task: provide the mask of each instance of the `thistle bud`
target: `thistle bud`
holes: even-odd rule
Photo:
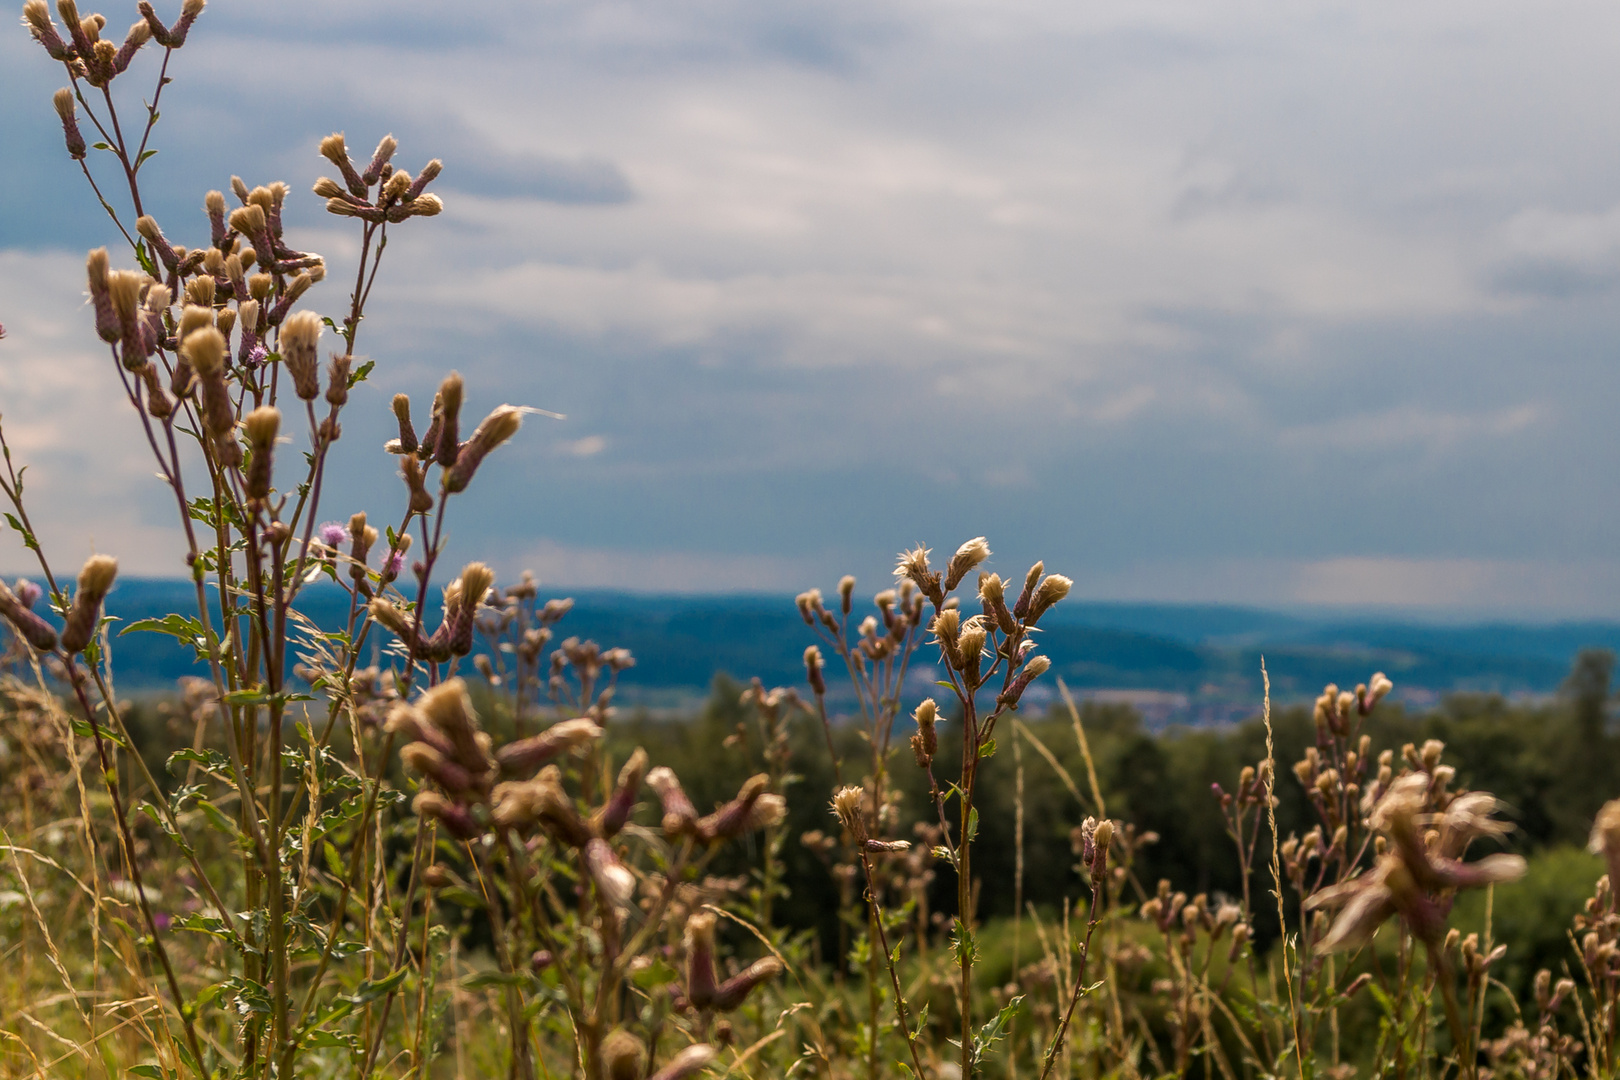
[[[621,1028],[617,1028],[603,1040],[601,1050],[607,1080],[643,1080],[646,1068],[646,1049],[640,1039]]]
[[[805,648],[804,659],[808,680],[815,695],[820,698],[826,694],[826,683],[823,669],[824,661],[819,647],[812,645]]]
[[[929,550],[920,545],[915,548],[900,554],[895,572],[895,577],[910,581],[931,601],[937,606],[942,605],[944,601],[944,591],[941,587],[941,574],[930,569],[928,562]]]
[[[297,396],[306,401],[312,401],[320,394],[317,347],[323,328],[320,317],[312,312],[298,312],[287,319],[280,333],[280,350],[283,363],[292,379]]]
[[[45,0],[28,0],[23,9],[24,19],[34,39],[41,44],[52,59],[62,63],[73,59],[73,52],[60,36],[50,17],[48,6]]]
[[[1038,655],[1028,660],[1019,674],[1002,694],[998,698],[998,704],[1015,708],[1030,683],[1051,668],[1051,660],[1046,655]]]
[[[253,453],[245,478],[245,490],[248,498],[262,500],[268,497],[272,479],[273,445],[279,429],[280,412],[272,406],[262,406],[249,413],[243,422],[244,432]]]
[[[623,829],[635,804],[647,767],[648,759],[645,751],[639,746],[619,772],[614,793],[595,818],[596,829],[602,836],[611,837]]]
[[[991,553],[985,537],[977,537],[961,545],[948,564],[943,588],[948,592],[955,589],[969,572],[987,559]]]
[[[56,631],[26,603],[0,582],[0,614],[10,621],[18,634],[39,652],[50,653],[58,643]]]
[[[82,651],[93,638],[99,620],[102,602],[113,583],[117,570],[116,560],[110,556],[98,555],[90,558],[84,565],[78,577],[78,586],[60,636],[61,648],[71,655]]]
[[[686,1048],[677,1054],[661,1069],[648,1080],[683,1080],[705,1069],[717,1057],[717,1051],[705,1044],[695,1044]]]
[[[663,811],[661,827],[666,835],[671,837],[692,832],[699,817],[673,771],[666,767],[661,766],[653,769],[647,774],[646,782],[659,796]]]
[[[115,71],[121,73],[127,69],[134,56],[151,38],[150,27],[143,21],[138,21],[129,28],[123,44],[118,51],[113,62]]]
[[[414,799],[413,808],[417,815],[436,819],[455,837],[462,840],[473,840],[482,834],[483,830],[465,807],[455,804],[437,792],[422,791]]]
[[[687,963],[686,995],[690,1003],[700,1009],[706,1009],[712,1004],[718,987],[715,974],[714,937],[715,916],[707,912],[699,912],[692,915],[687,922],[684,941]]]
[[[748,829],[753,818],[755,805],[766,793],[769,786],[769,776],[759,773],[745,781],[735,798],[723,805],[713,813],[700,819],[696,826],[698,834],[704,839],[710,841],[736,838]]]
[[[730,1011],[740,1006],[746,998],[756,987],[776,978],[783,970],[781,962],[774,957],[767,956],[756,961],[718,987],[713,998],[713,1008],[719,1011]]]
[[[1072,580],[1068,577],[1053,574],[1045,578],[1036,589],[1030,602],[1025,620],[1027,625],[1034,625],[1044,613],[1067,596],[1072,586]]]
[[[145,364],[148,353],[141,332],[140,290],[147,280],[142,273],[130,271],[114,271],[107,276],[108,293],[119,328],[121,345],[121,363],[127,370],[137,370]]]
[[[358,198],[365,198],[369,188],[355,168],[347,153],[344,136],[339,132],[328,136],[320,143],[319,152],[340,170],[351,194]]]
[[[1610,882],[1620,882],[1620,798],[1605,803],[1597,813],[1589,840],[1589,850],[1604,857],[1609,869]]]
[[[439,176],[442,170],[442,162],[438,159],[431,159],[423,168],[411,185],[406,195],[407,200],[417,199],[431,182]]]
[[[473,791],[476,785],[475,779],[466,769],[431,745],[423,742],[412,742],[401,748],[400,755],[402,762],[412,770],[435,781],[448,793],[455,795],[465,795]]]
[[[1038,561],[1029,570],[1021,593],[1014,605],[1012,613],[1016,620],[1024,620],[1028,613],[1036,587],[1044,571],[1044,564]]]
[[[634,894],[635,876],[621,864],[610,846],[603,839],[594,837],[586,841],[583,852],[586,867],[601,896],[613,907],[620,908],[627,906]]]
[[[87,149],[86,143],[79,128],[76,117],[75,99],[71,90],[63,87],[54,94],[53,103],[62,125],[67,150],[73,160],[82,160],[86,157]]]
[[[102,340],[111,343],[118,342],[122,336],[121,328],[113,307],[109,289],[109,261],[106,247],[91,250],[87,258],[88,289],[94,311],[97,331]]]
[[[522,424],[521,410],[509,405],[502,405],[490,413],[456,455],[454,463],[444,474],[445,489],[450,492],[460,492],[466,488],[484,457],[513,436]]]
[[[911,737],[911,743],[919,768],[929,767],[937,752],[937,734],[936,730],[937,706],[933,698],[929,698],[920,703],[913,715],[919,730]]]
[[[427,193],[413,199],[405,205],[411,216],[429,217],[438,215],[443,209],[443,202],[436,194]]]
[[[373,158],[362,175],[362,181],[368,186],[377,183],[381,176],[384,168],[388,163],[397,149],[397,141],[391,134],[383,137],[375,150]]]
[[[475,775],[493,771],[494,765],[481,732],[464,680],[458,677],[449,679],[424,693],[416,704],[422,716],[445,736],[455,748],[457,761]]]
[[[412,179],[409,174],[401,170],[395,170],[389,177],[385,184],[378,203],[389,202],[395,202],[403,199],[411,185]]]
[[[399,431],[398,447],[396,451],[391,447],[391,451],[403,454],[412,454],[418,449],[418,441],[411,419],[409,398],[404,392],[395,395],[392,401],[392,409],[398,423]]]
[[[334,354],[331,359],[328,374],[328,386],[325,397],[327,402],[335,409],[340,408],[347,403],[349,390],[350,372],[353,357],[347,355],[338,356]]]
[[[154,418],[161,420],[168,418],[173,412],[173,403],[159,382],[157,368],[149,362],[140,371],[146,394],[145,408],[148,414]]]
[[[498,749],[495,756],[501,768],[508,773],[523,773],[530,772],[560,755],[590,743],[602,736],[604,730],[589,718],[577,718],[559,722],[541,733],[506,744]]]
[[[459,416],[464,390],[463,378],[456,372],[452,372],[442,383],[438,393],[438,431],[434,446],[436,459],[443,469],[454,465],[460,449],[459,434]]]

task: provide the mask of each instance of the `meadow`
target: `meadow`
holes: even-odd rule
[[[145,1],[122,39],[71,1],[28,0],[23,22],[67,83],[54,99],[67,162],[108,217],[109,246],[87,253],[85,330],[105,345],[107,381],[85,393],[122,393],[150,453],[195,603],[151,619],[117,620],[117,552],[67,567],[37,541],[25,472],[0,431],[6,522],[34,567],[0,591],[5,640],[0,694],[0,1072],[17,1077],[586,1077],[592,1080],[764,1077],[1532,1077],[1615,1075],[1620,810],[1607,714],[1611,656],[1579,656],[1559,702],[1532,708],[1479,696],[1408,715],[1382,673],[1348,672],[1304,710],[1272,710],[1267,680],[1253,720],[1228,731],[1150,735],[1126,708],[1080,707],[1056,679],[1040,628],[1073,584],[1040,564],[1004,580],[985,537],[898,553],[893,582],[863,591],[852,577],[797,596],[804,679],[794,687],[723,683],[703,714],[655,721],[614,706],[633,653],[569,633],[570,600],[476,562],[444,565],[460,497],[526,420],[522,407],[471,408],[487,391],[448,371],[429,404],[392,396],[397,435],[381,452],[342,441],[354,387],[389,380],[387,363],[356,360],[391,231],[433,227],[439,160],[405,171],[392,136],[358,160],[338,133],[318,145],[326,177],[200,189],[197,219],[162,222],[145,213],[142,183],[172,65],[204,11],[195,0],[168,24]],[[116,692],[114,659],[129,634],[166,636],[193,653],[200,671],[160,698],[131,702]],[[336,285],[321,255],[291,248],[282,208],[313,193],[358,238],[359,263]],[[401,485],[383,507],[333,507],[322,493],[350,453],[392,454]],[[337,627],[306,614],[315,582],[343,590]],[[1061,704],[1020,710],[1030,686],[1049,684]],[[932,698],[911,692],[914,671],[936,672]]]

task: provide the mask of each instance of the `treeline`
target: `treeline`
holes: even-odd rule
[[[1595,649],[1579,654],[1558,697],[1528,704],[1493,695],[1454,694],[1430,712],[1407,712],[1396,698],[1379,706],[1365,724],[1374,754],[1438,738],[1457,771],[1456,787],[1495,793],[1514,828],[1504,845],[1569,880],[1514,886],[1537,892],[1530,911],[1497,915],[1529,924],[1516,929],[1542,964],[1555,963],[1574,903],[1589,892],[1597,863],[1567,853],[1585,844],[1597,808],[1620,793],[1620,741],[1608,723],[1614,654]],[[1266,734],[1259,716],[1228,728],[1151,732],[1128,705],[1082,703],[1078,709],[1108,817],[1159,837],[1141,848],[1133,873],[1149,892],[1162,877],[1185,892],[1240,896],[1243,887],[1213,785],[1232,790],[1242,769],[1266,757]],[[1082,893],[1070,835],[1096,809],[1074,719],[1060,704],[1043,715],[1025,714],[996,732],[997,752],[983,766],[975,871],[981,882],[979,918],[1010,917],[1018,895],[1045,912]],[[610,759],[623,762],[637,745],[681,776],[696,806],[707,809],[732,797],[746,778],[766,769],[756,711],[742,702],[744,685],[722,675],[702,711],[679,720],[627,710],[607,730]],[[828,801],[836,783],[826,732],[807,710],[790,719],[789,829],[781,854],[787,895],[775,905],[777,921],[798,930],[815,930],[826,944],[836,940],[841,888],[826,862],[799,838],[810,831],[837,832]],[[1279,833],[1303,836],[1318,822],[1292,767],[1316,741],[1311,709],[1294,704],[1273,711]],[[132,710],[129,721],[151,769],[160,777],[168,754],[193,738],[165,702],[149,702]],[[913,763],[904,716],[893,734],[892,782],[911,821],[934,821],[926,774]],[[867,772],[871,755],[859,726],[834,719],[831,738],[847,783]],[[953,721],[941,720],[936,776],[955,776],[960,750]],[[954,910],[955,883],[947,866],[936,864],[929,905],[946,916]],[[712,873],[743,876],[759,863],[759,852],[747,849],[717,858]],[[1262,945],[1276,929],[1268,905],[1256,904],[1255,936]],[[1269,846],[1250,884],[1255,896],[1269,895]],[[498,728],[502,721],[489,710],[485,722]],[[1024,872],[1017,886],[1020,847]]]
[[[1594,650],[1579,655],[1559,697],[1530,704],[1491,695],[1454,695],[1429,712],[1408,713],[1397,700],[1380,705],[1366,723],[1374,754],[1437,738],[1446,744],[1445,760],[1457,768],[1456,788],[1491,791],[1515,827],[1505,846],[1526,856],[1585,845],[1596,809],[1620,793],[1620,741],[1607,724],[1613,654]],[[1240,895],[1242,886],[1213,785],[1232,790],[1241,769],[1266,757],[1266,734],[1259,716],[1227,729],[1149,732],[1128,706],[1083,704],[1079,710],[1108,817],[1158,834],[1158,842],[1142,847],[1135,873],[1150,892],[1161,877],[1185,892]],[[1010,916],[1014,909],[1019,794],[1022,790],[1023,899],[1049,911],[1080,892],[1070,834],[1094,808],[1074,722],[1060,705],[1044,715],[1025,715],[1028,736],[1017,735],[1010,725],[997,732],[998,749],[983,773],[975,871],[982,879],[980,918]],[[729,799],[744,778],[764,768],[753,710],[739,703],[743,686],[722,677],[702,714],[680,721],[628,717],[610,733],[620,758],[636,744],[680,773],[699,807]],[[805,831],[834,829],[827,801],[835,782],[826,739],[814,716],[802,712],[793,720],[793,785],[787,793],[792,827],[783,852],[790,895],[777,906],[781,920],[832,935],[839,898],[837,883],[817,856],[796,841]],[[1303,835],[1318,822],[1292,767],[1316,741],[1311,709],[1292,705],[1273,713],[1279,833]],[[905,748],[909,730],[895,730],[892,777],[912,818],[931,819],[927,780]],[[858,778],[870,754],[854,725],[834,725],[834,748]],[[956,774],[952,723],[941,722],[938,776]],[[955,885],[942,865],[930,892],[933,908],[949,912]],[[1588,896],[1597,863],[1576,859],[1573,887]],[[1556,948],[1570,913],[1546,912],[1563,924],[1539,931]],[[1031,740],[1039,740],[1079,791],[1081,801]],[[1263,867],[1252,884],[1256,897],[1270,892],[1269,870]],[[1274,929],[1257,920],[1258,937]]]

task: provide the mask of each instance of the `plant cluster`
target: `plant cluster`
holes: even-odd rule
[[[1039,563],[1011,582],[987,570],[988,541],[975,537],[937,566],[924,546],[900,554],[894,582],[857,622],[854,578],[798,596],[808,693],[754,683],[741,695],[749,717],[715,752],[741,752],[761,768],[714,806],[700,806],[675,770],[615,741],[617,680],[635,664],[628,651],[557,634],[573,602],[543,598],[530,574],[503,586],[485,563],[443,568],[452,498],[470,490],[486,457],[518,433],[525,409],[501,404],[463,436],[468,387],[454,371],[442,380],[419,433],[410,399],[393,396],[400,503],[381,532],[364,509],[334,521],[324,494],[353,390],[375,373],[355,347],[391,228],[440,213],[437,160],[409,175],[387,136],[362,166],[335,133],[318,147],[337,174],[312,191],[358,231],[358,267],[337,318],[311,309],[327,261],[293,247],[282,220],[294,190],[282,182],[207,192],[194,234],[145,212],[141,176],[172,62],[204,9],[193,0],[167,25],[147,2],[121,43],[70,0],[28,0],[23,23],[69,81],[54,101],[68,152],[129,249],[87,257],[92,323],[174,505],[195,608],[120,628],[106,610],[118,563],[96,554],[70,584],[34,536],[23,480],[0,431],[0,492],[43,583],[0,584],[5,651],[0,660],[0,955],[0,1068],[13,1075],[180,1078],[582,1076],[590,1080],[672,1080],[695,1075],[867,1077],[1222,1076],[1604,1076],[1613,1075],[1620,971],[1620,800],[1602,809],[1591,840],[1610,868],[1573,924],[1570,973],[1540,972],[1508,1024],[1486,1037],[1487,998],[1505,996],[1492,971],[1512,946],[1455,925],[1456,897],[1524,874],[1520,856],[1474,849],[1507,833],[1492,794],[1463,790],[1439,740],[1378,750],[1363,724],[1393,687],[1383,675],[1316,701],[1315,740],[1290,770],[1316,819],[1305,835],[1282,834],[1268,701],[1266,754],[1212,794],[1241,872],[1240,896],[1145,885],[1137,872],[1156,831],[1109,815],[1080,712],[1068,701],[1087,792],[1018,713],[1027,688],[1050,671],[1038,624],[1073,585]],[[1047,761],[1075,800],[1073,893],[1058,912],[1024,904],[1024,749]],[[115,631],[170,634],[208,674],[187,681],[165,715],[172,754],[135,735],[112,679]],[[830,874],[841,902],[835,955],[777,918],[794,840]],[[1016,766],[1014,881],[975,874],[986,764],[1008,743]],[[833,779],[822,827],[789,836],[789,798],[823,743]],[[151,102],[130,110],[120,82],[151,52],[161,53]],[[1015,896],[1010,963],[1000,962],[1007,929],[981,921],[985,889]],[[319,587],[347,597],[342,626],[317,626],[303,603]],[[836,659],[850,683],[852,716],[835,715],[825,670]],[[927,806],[906,809],[899,770],[925,778]],[[1041,948],[1031,963],[1021,954],[1025,913]],[[937,697],[915,694],[922,674],[937,675]]]

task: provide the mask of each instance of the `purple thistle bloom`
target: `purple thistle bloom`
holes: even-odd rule
[[[26,579],[19,579],[14,588],[14,594],[24,607],[32,609],[42,595],[42,589],[34,583]]]
[[[386,561],[385,568],[386,572],[389,577],[397,577],[403,568],[405,557],[404,551],[400,550],[392,553]]]
[[[346,542],[349,538],[349,533],[346,525],[335,522],[326,522],[319,526],[318,533],[320,541],[329,547],[337,548]]]

